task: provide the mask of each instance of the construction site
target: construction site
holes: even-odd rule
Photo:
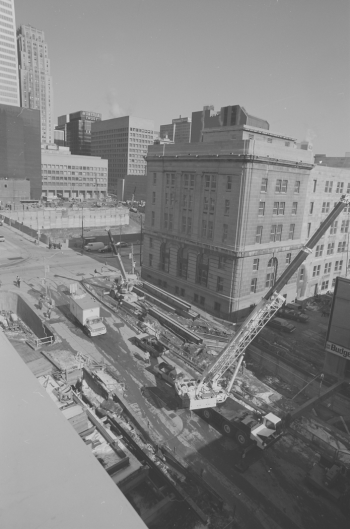
[[[290,332],[271,326],[271,321],[287,310],[277,292],[299,261],[295,263],[245,320],[234,324],[212,317],[176,296],[141,279],[133,259],[123,258],[109,229],[108,234],[113,256],[101,272],[96,269],[96,261],[84,256],[84,268],[73,273],[60,266],[56,273],[45,274],[45,281],[31,273],[20,292],[9,282],[0,289],[1,329],[50,398],[109,476],[123,493],[147,526],[151,528],[274,528],[329,529],[331,519],[334,527],[347,528],[350,500],[350,390],[346,359],[342,377],[328,369],[326,345],[332,337],[330,330],[337,292],[308,300],[295,310]],[[331,217],[319,228],[327,229]]]

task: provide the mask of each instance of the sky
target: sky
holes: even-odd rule
[[[55,123],[57,116],[81,110],[102,112],[102,119],[130,115],[154,120],[155,130],[181,115],[191,117],[191,113],[202,109],[204,105],[213,105],[218,112],[222,106],[239,104],[244,107],[248,113],[268,121],[272,131],[313,142],[314,153],[341,156],[350,151],[350,4],[347,0],[63,0],[15,0],[16,24],[29,24],[45,32],[53,79]]]

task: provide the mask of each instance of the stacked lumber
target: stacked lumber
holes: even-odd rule
[[[79,434],[83,432],[88,429],[89,425],[87,415],[85,410],[79,405],[74,405],[62,410],[63,414],[73,427]]]

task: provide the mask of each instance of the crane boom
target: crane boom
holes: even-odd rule
[[[197,384],[190,384],[179,380],[175,385],[178,395],[189,403],[190,409],[196,409],[216,406],[217,403],[223,402],[227,399],[244,357],[246,348],[285,302],[285,298],[280,293],[283,288],[307,257],[317,243],[344,208],[350,201],[350,195],[343,195],[330,213],[313,235],[262,299],[244,321],[239,331],[225,347],[220,355],[212,365],[208,367]],[[219,384],[224,374],[236,363],[233,375],[225,388]]]

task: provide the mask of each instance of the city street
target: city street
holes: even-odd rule
[[[97,361],[109,362],[118,373],[119,380],[125,385],[124,398],[157,443],[165,445],[194,469],[221,495],[232,508],[236,505],[236,518],[241,528],[329,529],[329,519],[340,529],[347,527],[345,520],[336,507],[309,491],[303,483],[303,478],[313,458],[313,452],[300,442],[286,436],[268,451],[260,454],[255,463],[243,474],[238,472],[234,466],[240,459],[239,449],[233,440],[223,436],[196,415],[186,410],[176,410],[174,389],[154,376],[151,366],[146,365],[139,349],[129,341],[135,333],[115,314],[103,307],[102,312],[107,328],[107,334],[93,339],[87,338],[73,320],[69,312],[69,284],[94,276],[96,268],[104,276],[112,269],[113,257],[109,254],[91,255],[71,250],[49,250],[42,245],[37,245],[26,237],[7,227],[1,227],[0,231],[6,238],[0,260],[0,272],[3,290],[16,288],[13,283],[17,274],[22,278],[21,289],[29,294],[34,305],[45,287],[42,279],[46,276],[46,284],[55,303],[50,322],[60,340],[52,348],[84,353]],[[127,260],[129,251],[125,248],[124,253]]]

